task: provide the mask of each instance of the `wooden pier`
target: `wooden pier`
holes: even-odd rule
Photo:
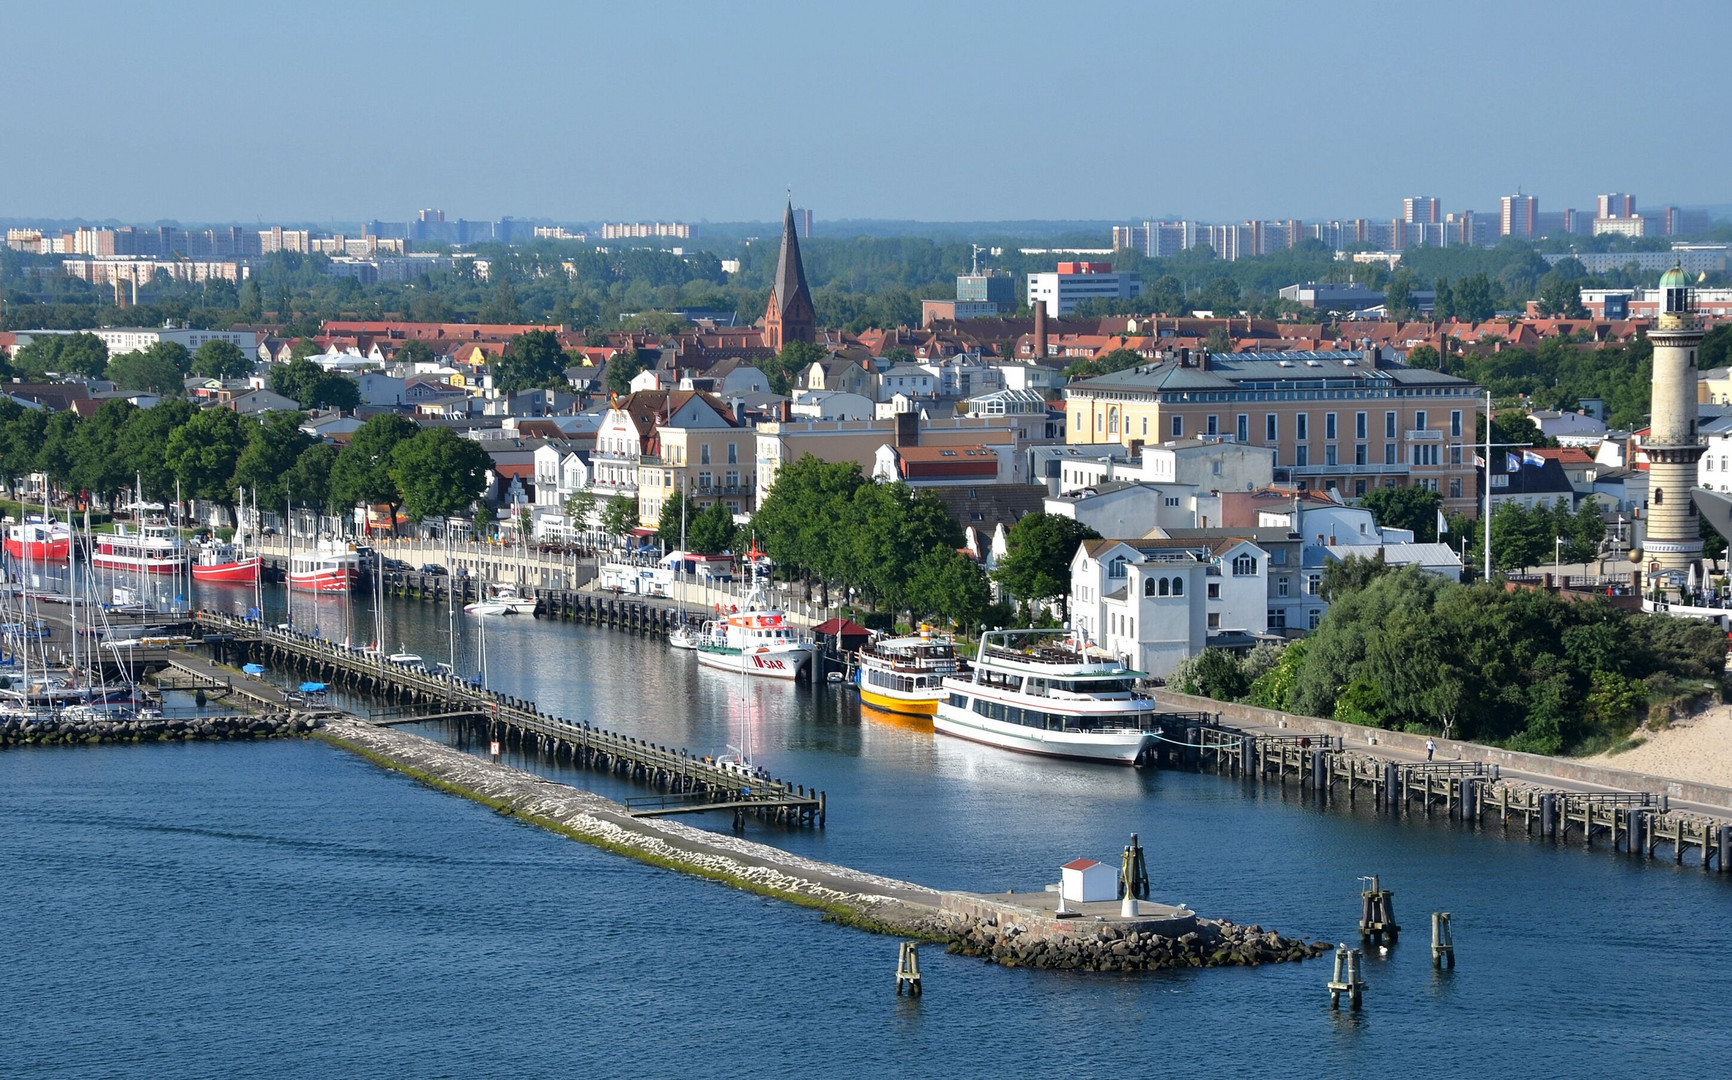
[[[1704,871],[1732,872],[1732,818],[1671,806],[1666,795],[1651,792],[1571,789],[1500,776],[1499,768],[1479,762],[1404,760],[1344,746],[1339,737],[1313,734],[1259,732],[1220,724],[1218,716],[1192,720],[1183,729],[1184,739],[1170,739],[1159,763],[1299,787],[1326,801],[1342,800],[1352,808],[1363,798],[1373,807],[1396,813],[1437,814],[1478,827],[1496,826],[1507,831],[1513,819],[1529,836],[1591,848],[1598,844],[1650,860],[1663,848],[1677,864],[1691,856]]]
[[[763,774],[748,774],[728,764],[541,712],[533,703],[474,686],[455,678],[406,667],[318,638],[271,628],[218,613],[198,612],[196,618],[213,650],[226,662],[255,661],[389,704],[368,717],[378,725],[445,721],[468,724],[492,740],[584,767],[621,775],[660,790],[647,801],[627,800],[628,809],[647,816],[732,809],[739,824],[748,816],[790,827],[825,825],[826,793]]]

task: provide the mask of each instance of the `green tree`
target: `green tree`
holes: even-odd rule
[[[778,352],[773,362],[761,362],[760,366],[771,383],[772,390],[779,394],[787,394],[797,381],[800,375],[810,368],[812,364],[824,361],[829,355],[828,351],[815,343],[794,340],[786,342]]]
[[[1385,290],[1385,307],[1390,318],[1399,320],[1410,318],[1413,313],[1412,295],[1414,288],[1414,277],[1411,271],[1403,268],[1393,274]]]
[[[1232,338],[1225,326],[1217,325],[1211,328],[1205,339],[1203,347],[1205,351],[1211,354],[1222,353],[1230,353],[1234,351]]]
[[[336,510],[346,511],[357,506],[387,506],[394,531],[397,513],[402,504],[403,495],[393,474],[395,448],[402,442],[415,436],[419,429],[410,419],[393,413],[383,413],[370,418],[354,432],[347,446],[341,449],[331,469],[329,481],[329,506]]]
[[[198,410],[184,399],[176,398],[163,401],[153,407],[142,410],[127,423],[118,438],[120,453],[129,474],[136,475],[142,484],[142,496],[148,500],[165,501],[174,497],[175,473],[168,460],[168,445],[173,434],[192,419]]]
[[[564,373],[569,362],[553,331],[529,331],[514,338],[508,343],[504,355],[494,364],[495,386],[502,391],[514,391],[537,388],[566,389],[569,385]]]
[[[171,365],[183,377],[191,372],[192,364],[192,355],[182,343],[171,341],[159,341],[143,351],[143,355],[160,365]],[[122,354],[123,357],[132,354]]]
[[[1238,701],[1249,688],[1238,660],[1229,652],[1211,647],[1181,662],[1167,679],[1167,684],[1178,692],[1226,701]]]
[[[459,437],[447,428],[426,429],[397,443],[391,454],[390,474],[402,494],[404,509],[417,523],[429,517],[446,517],[466,510],[485,492],[487,472],[494,466],[492,460],[476,441]]]
[[[108,349],[102,339],[93,334],[80,332],[69,334],[40,334],[15,350],[10,362],[16,373],[27,381],[40,381],[49,374],[76,375],[94,379],[101,377],[108,362]]]
[[[1441,358],[1437,349],[1432,346],[1422,344],[1412,348],[1407,355],[1407,364],[1411,367],[1435,371],[1441,369]]]
[[[437,355],[431,345],[419,338],[411,338],[398,348],[392,359],[398,363],[409,365],[420,363],[431,363],[437,361]]]
[[[1438,517],[1443,507],[1442,494],[1416,485],[1401,487],[1382,487],[1373,489],[1358,499],[1358,506],[1371,511],[1379,526],[1391,528],[1411,530],[1415,535],[1415,542],[1428,543],[1436,542]]]
[[[910,607],[917,619],[934,616],[949,623],[957,629],[966,631],[980,624],[992,602],[989,582],[982,568],[953,548],[936,548],[922,555],[910,573],[907,588]]]
[[[1455,287],[1453,293],[1453,308],[1457,317],[1467,321],[1477,323],[1490,319],[1496,312],[1496,304],[1492,286],[1488,277],[1482,272],[1463,277]]]
[[[1374,557],[1354,555],[1343,559],[1333,559],[1326,563],[1323,569],[1319,586],[1319,594],[1323,599],[1332,603],[1352,592],[1363,588],[1376,578],[1391,570],[1380,547]]]
[[[630,383],[642,372],[644,365],[637,349],[621,350],[607,360],[603,375],[604,384],[612,395],[625,396],[631,392]]]
[[[184,392],[183,375],[171,360],[144,351],[122,354],[109,361],[105,374],[120,390],[147,391],[164,396],[181,396]]]
[[[142,413],[139,409],[124,399],[110,399],[102,404],[91,417],[80,426],[79,440],[72,480],[79,488],[111,503],[123,488],[131,485],[134,480],[133,467],[124,454],[124,440],[127,427]]]
[[[1294,684],[1305,655],[1306,643],[1303,638],[1284,645],[1275,666],[1255,678],[1250,687],[1246,699],[1249,703],[1260,707],[1286,711],[1290,710]]]
[[[289,492],[287,479],[301,457],[315,441],[299,428],[307,419],[303,412],[272,412],[264,415],[260,421],[249,426],[247,444],[234,465],[234,486],[249,492],[248,498],[256,498],[260,505],[273,508],[286,505]]]
[[[193,357],[191,370],[193,374],[206,378],[222,379],[243,377],[253,371],[254,363],[240,347],[227,340],[215,339],[202,344]]]
[[[694,515],[687,523],[687,549],[698,554],[718,554],[736,547],[736,527],[732,514],[723,502],[715,502]],[[669,537],[677,540],[677,531]]]
[[[166,454],[167,463],[180,483],[183,497],[200,499],[226,506],[233,515],[235,499],[233,479],[238,458],[247,447],[249,434],[239,415],[225,408],[210,408],[197,413],[169,437]]]
[[[295,400],[303,409],[334,408],[344,411],[352,411],[359,405],[359,387],[353,380],[334,372],[327,372],[315,362],[303,357],[281,364],[273,365],[267,377],[267,386],[273,392]]]
[[[321,511],[329,510],[332,506],[330,498],[330,477],[340,453],[338,446],[328,442],[315,442],[301,452],[283,478],[284,494],[284,505],[291,501],[297,506],[308,507]]]
[[[242,283],[237,295],[237,310],[243,319],[257,322],[263,315],[262,293],[259,284],[251,278]]]
[[[71,482],[79,454],[79,432],[81,420],[77,413],[69,410],[49,415],[45,430],[45,436],[37,456],[38,467],[63,489]]]
[[[598,501],[595,492],[588,490],[578,490],[567,496],[562,506],[562,510],[566,517],[570,526],[579,529],[589,529],[592,525]]]
[[[602,511],[599,526],[603,533],[620,541],[633,529],[638,527],[639,518],[637,500],[622,496],[614,496],[608,500]]]
[[[1070,568],[1079,546],[1084,540],[1100,538],[1097,532],[1071,518],[1043,513],[1032,513],[1017,521],[1007,533],[1007,550],[994,573],[997,580],[1018,599],[1042,603],[1058,599],[1062,612],[1067,606],[1071,575]]]

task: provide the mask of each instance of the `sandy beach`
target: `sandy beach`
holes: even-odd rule
[[[1601,754],[1579,760],[1591,763],[1701,783],[1732,787],[1732,705],[1719,705],[1685,721],[1675,722],[1663,731],[1637,733],[1647,741],[1635,748],[1618,754]]]

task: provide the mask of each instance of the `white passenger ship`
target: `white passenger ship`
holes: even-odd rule
[[[1002,630],[983,633],[971,676],[946,679],[934,719],[934,731],[989,745],[1035,754],[1131,765],[1139,762],[1158,736],[1153,699],[1135,689],[1140,673],[1059,630]]]
[[[859,665],[856,680],[862,702],[877,709],[917,716],[933,716],[944,693],[943,681],[958,674],[959,668],[953,640],[949,635],[934,635],[924,627],[917,636],[882,638],[862,647],[857,655]]]
[[[128,532],[125,525],[117,525],[114,534],[98,534],[91,562],[97,567],[157,574],[178,573],[187,566],[190,552],[174,527],[164,524],[145,524],[139,533]]]

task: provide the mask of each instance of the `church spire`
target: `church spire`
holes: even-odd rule
[[[767,347],[778,350],[788,341],[798,340],[810,343],[816,339],[815,312],[802,262],[791,200],[785,212],[783,236],[772,291],[767,304],[764,319],[764,342]]]
[[[785,212],[784,226],[774,286],[778,305],[784,313],[789,312],[791,300],[797,295],[803,296],[809,305],[810,297],[800,252],[792,206],[790,201]]]

